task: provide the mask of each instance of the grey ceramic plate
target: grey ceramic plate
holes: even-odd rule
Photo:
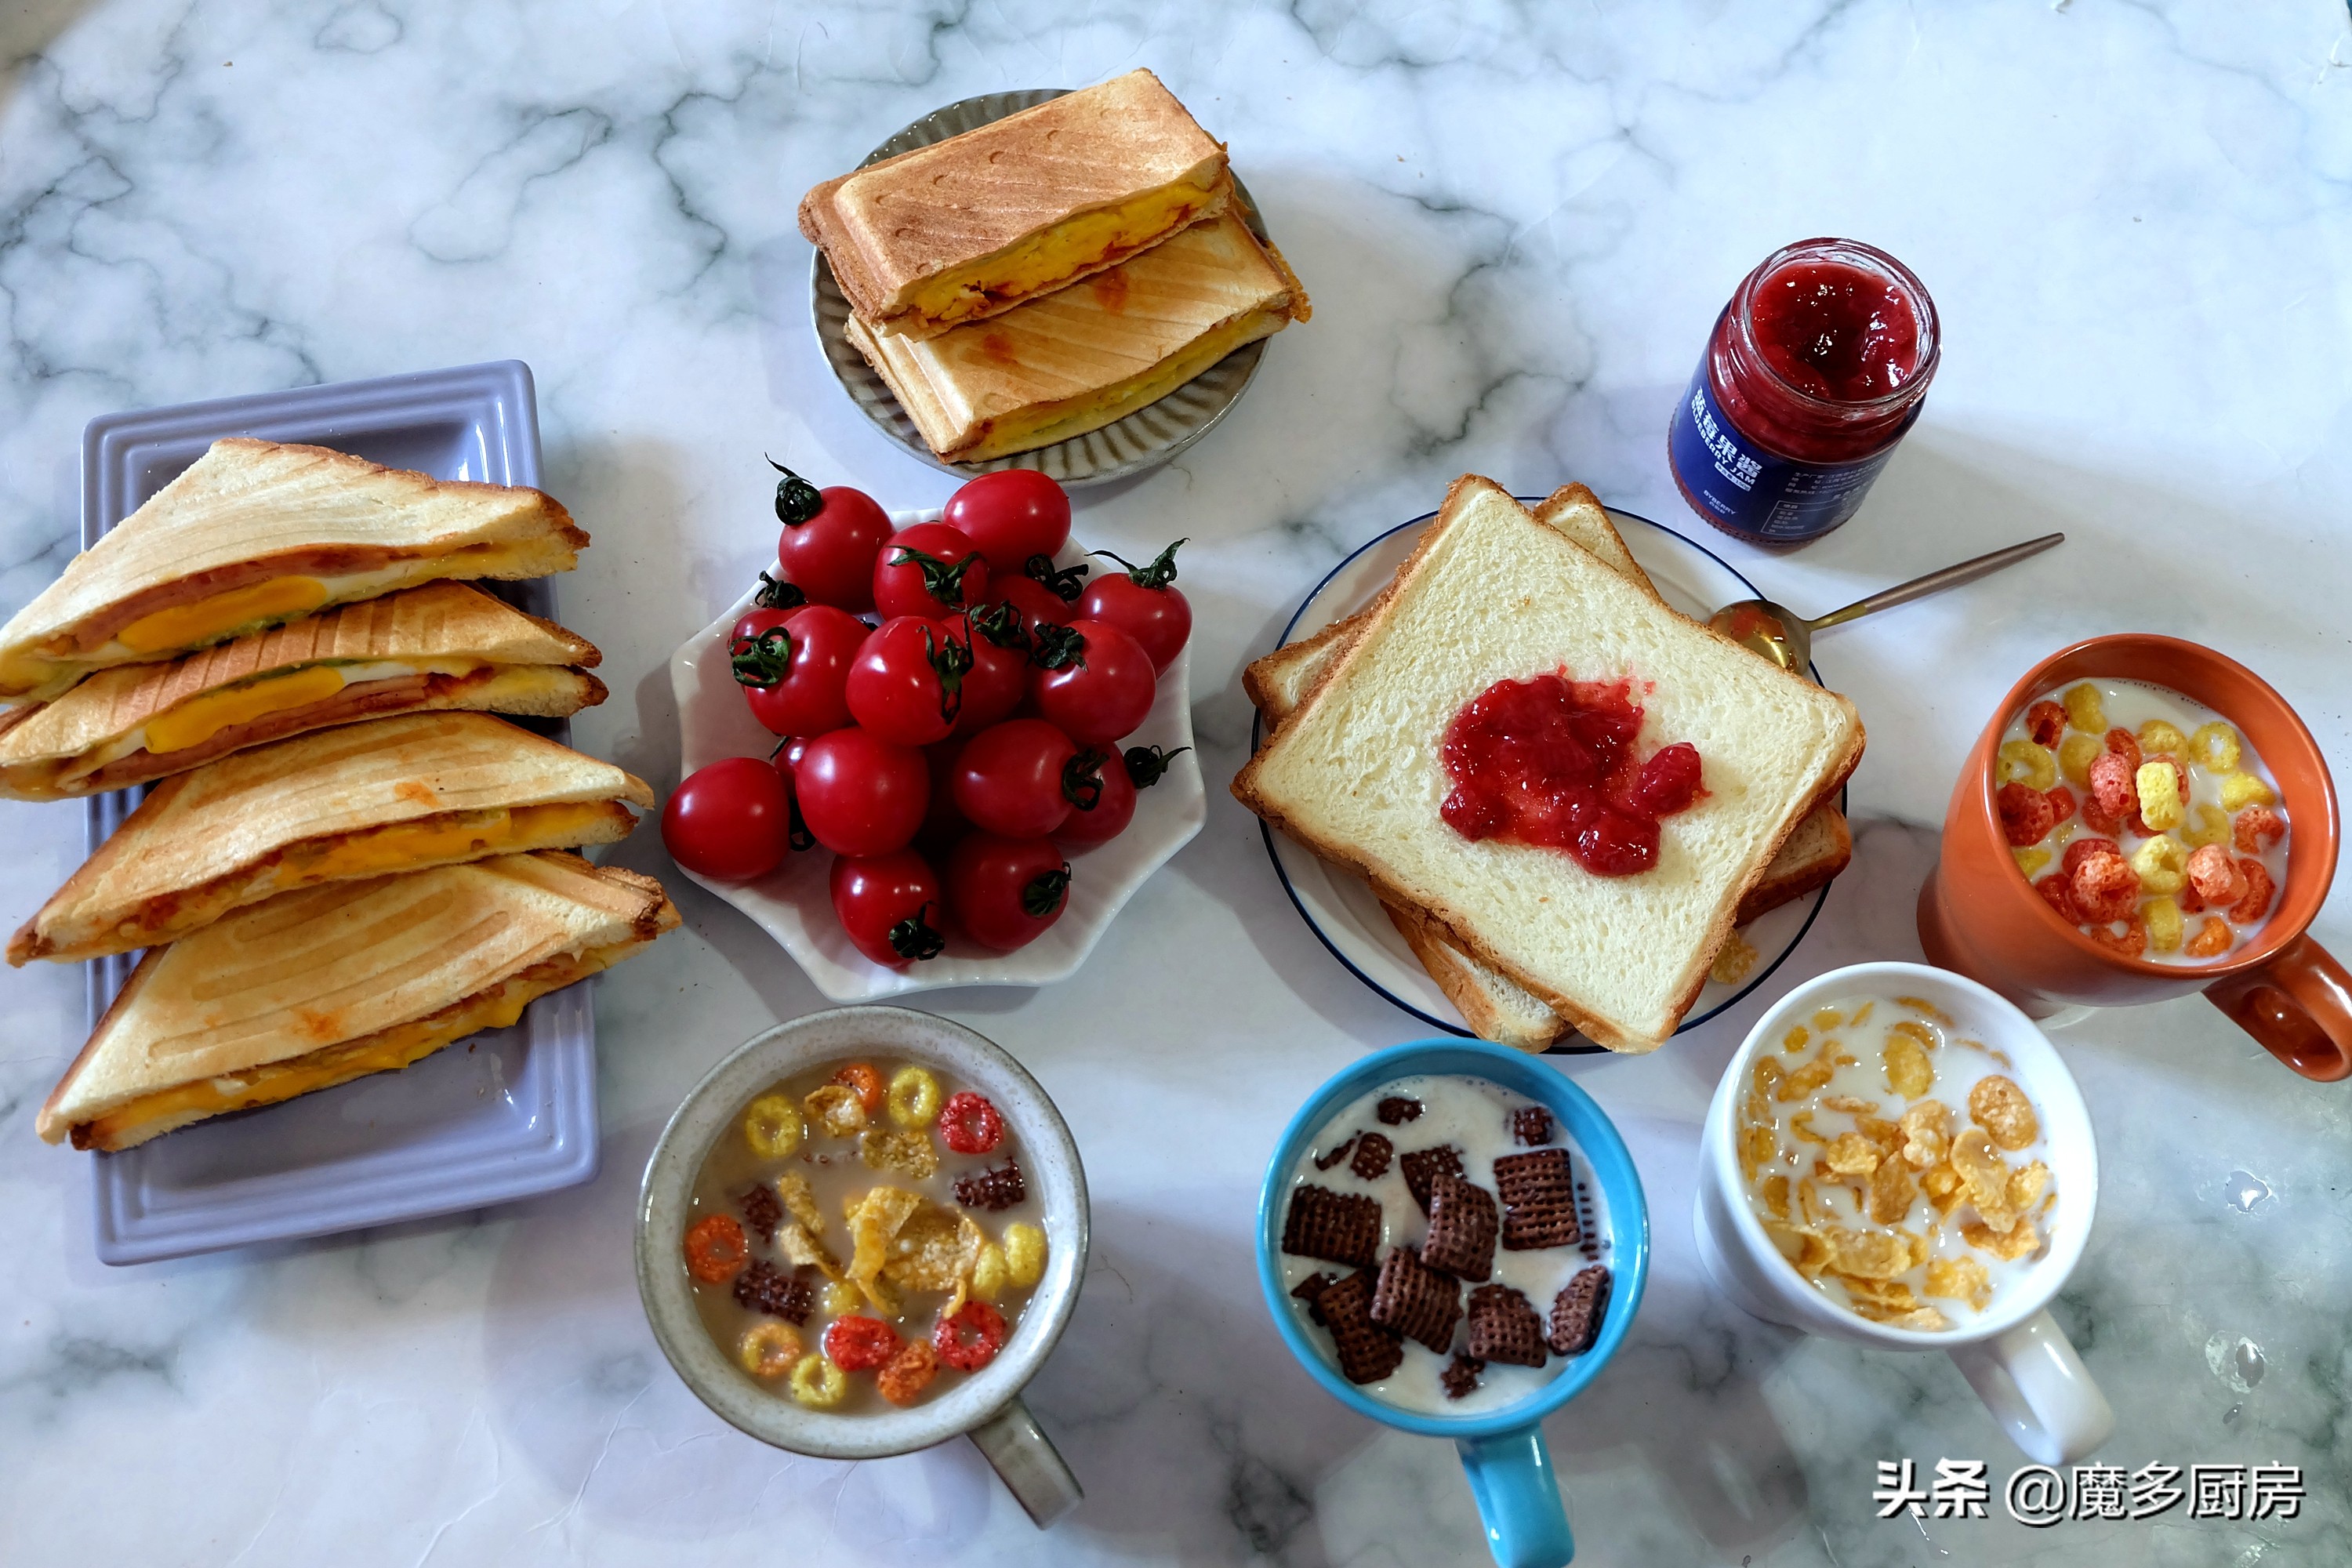
[[[967,477],[1010,468],[1035,468],[1070,489],[1100,484],[1149,471],[1171,460],[1213,429],[1237,402],[1256,373],[1267,339],[1246,344],[1182,387],[1101,429],[1036,449],[976,463],[947,462],[933,453],[890,390],[844,334],[849,307],[821,250],[812,260],[812,318],[822,350],[854,404],[884,433],[915,457],[936,468]],[[874,149],[861,166],[942,141],[1065,94],[1071,89],[1055,89],[989,93],[951,103],[911,123]],[[1268,238],[1259,210],[1236,175],[1234,190],[1243,216],[1262,241]]]
[[[481,1033],[395,1073],[378,1074],[277,1106],[216,1118],[120,1153],[93,1155],[95,1248],[101,1262],[123,1264],[348,1230],[474,1208],[574,1185],[594,1175],[598,1154],[593,1014],[585,983],[536,1000],[514,1027]],[[525,363],[510,361],[100,416],[83,437],[82,542],[86,549],[221,437],[236,434],[320,445],[442,478],[538,486],[541,475],[532,378]],[[132,956],[88,963],[88,1005],[92,1026],[131,971]],[[134,791],[90,798],[85,822],[93,851],[137,805]],[[532,615],[555,618],[554,590],[546,579],[486,585]],[[565,723],[522,720],[540,732],[568,741]]]

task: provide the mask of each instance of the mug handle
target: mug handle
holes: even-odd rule
[[[2020,1324],[1988,1339],[1950,1348],[1947,1352],[2012,1441],[2033,1460],[2045,1465],[2067,1464],[2089,1453],[2110,1436],[2115,1426],[2111,1407],[2063,1331],[2045,1309]]]
[[[2203,993],[2216,1006],[2284,1064],[2310,1080],[2334,1083],[2352,1076],[2352,973],[2320,944],[2304,933],[2263,963],[2213,984]]]
[[[994,1415],[971,1429],[968,1435],[1038,1528],[1049,1529],[1079,1504],[1084,1495],[1082,1487],[1024,1404],[1017,1395]]]
[[[1541,1429],[1531,1426],[1502,1434],[1456,1439],[1466,1478],[1486,1529],[1490,1552],[1500,1568],[1562,1568],[1574,1557],[1574,1542]]]

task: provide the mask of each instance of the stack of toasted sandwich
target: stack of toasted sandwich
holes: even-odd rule
[[[824,253],[853,310],[846,331],[940,457],[971,462],[1028,450],[1099,428],[1176,390],[1237,349],[1309,316],[1307,296],[1277,251],[1258,240],[1234,207],[1225,154],[1150,70],[1140,69],[817,185],[800,205],[800,228]]]
[[[1244,681],[1271,733],[1232,787],[1244,805],[1319,855],[1366,879],[1428,973],[1480,1037],[1537,1051],[1575,1030],[1617,1051],[1650,1050],[1673,1034],[1739,924],[1826,883],[1848,864],[1852,839],[1834,798],[1862,752],[1864,731],[1848,700],[1778,669],[1666,606],[1588,489],[1567,486],[1531,512],[1487,479],[1465,475],[1414,551],[1371,607],[1255,662]],[[1438,815],[1448,790],[1439,741],[1462,706],[1494,683],[1565,670],[1580,681],[1632,677],[1648,718],[1642,745],[1656,733],[1698,740],[1706,795],[1664,824],[1666,845],[1654,868],[1631,877],[1598,877],[1556,849],[1456,835]]]
[[[75,561],[0,636],[0,795],[54,800],[153,783],[142,804],[8,944],[8,962],[75,961],[148,950],[37,1118],[44,1139],[117,1151],[210,1115],[267,1104],[411,1062],[477,1030],[512,1023],[530,1000],[633,954],[678,919],[656,882],[566,852],[624,837],[654,795],[641,780],[490,715],[565,716],[604,699],[593,645],[461,581],[529,578],[572,568],[588,541],[559,503],[533,489],[436,480],[315,447],[225,439]]]

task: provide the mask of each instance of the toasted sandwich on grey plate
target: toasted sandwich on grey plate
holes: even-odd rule
[[[411,714],[330,728],[237,752],[163,781],[7,944],[8,963],[84,960],[170,942],[247,906],[297,889],[543,848],[569,848],[619,840],[635,827],[631,805],[649,810],[656,799],[647,784],[619,768],[485,714],[455,711]]]
[[[1572,1031],[1569,1022],[1526,988],[1460,950],[1437,923],[1408,906],[1383,900],[1383,910],[1433,980],[1480,1037],[1529,1050],[1541,1050]],[[1853,838],[1837,805],[1822,802],[1807,814],[1739,904],[1734,923],[1742,925],[1823,885],[1843,871],[1851,859]],[[1360,612],[1255,660],[1244,669],[1244,685],[1270,731],[1280,726],[1362,628],[1370,612]],[[1654,585],[1626,548],[1598,499],[1582,484],[1560,488],[1534,509],[1534,516],[1562,532],[1624,577],[1656,595]]]
[[[320,447],[226,438],[68,564],[60,577],[0,629],[0,701],[48,699],[99,668],[170,659],[327,609],[439,579],[524,579],[571,569],[588,539],[561,505],[536,489],[436,479]]]
[[[1223,208],[1233,191],[1224,153],[1150,71],[1139,69],[818,184],[799,205],[799,227],[824,252],[856,316],[873,332],[921,338],[1000,312],[1120,262]]]
[[[977,461],[1034,448],[1095,430],[1171,393],[1240,348],[1311,314],[1307,293],[1278,254],[1258,241],[1239,215],[1228,209],[1118,266],[1003,313],[924,340],[875,333],[853,317],[846,336],[884,379],[936,454],[948,459]]]
[[[246,909],[143,957],[39,1113],[36,1128],[47,1142],[119,1151],[213,1115],[270,1104],[376,1072],[401,1068],[467,1035],[515,1023],[530,1001],[630,957],[679,922],[677,910],[652,879],[549,850],[297,890]]]
[[[606,689],[585,670],[601,658],[586,639],[461,584],[441,583],[345,606],[167,663],[103,670],[52,701],[0,715],[0,795],[41,799],[100,793],[184,772],[227,753],[309,731],[376,716],[427,710],[468,710],[557,718],[604,700]]]
[[[1363,874],[1379,894],[1433,920],[1459,949],[1536,995],[1596,1043],[1619,1050],[1649,1050],[1672,1035],[1731,933],[1739,905],[1805,815],[1850,773],[1864,749],[1864,731],[1850,701],[1777,668],[1682,616],[1478,476],[1464,476],[1356,638],[1233,783],[1236,798],[1317,853]],[[1702,797],[1667,822],[1655,864],[1636,876],[1598,877],[1557,850],[1456,834],[1438,813],[1449,787],[1439,742],[1462,707],[1496,681],[1564,670],[1578,679],[1636,679],[1653,734],[1694,744],[1703,759]]]

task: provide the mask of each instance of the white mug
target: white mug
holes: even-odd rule
[[[1800,986],[1759,1019],[1728,1065],[1713,1098],[1703,1136],[1694,1223],[1701,1261],[1722,1293],[1751,1315],[1811,1333],[1887,1350],[1942,1350],[1952,1360],[2017,1447],[2040,1464],[2068,1464],[2098,1447],[2114,1430],[2111,1407],[2046,1307],[2079,1261],[2095,1213],[2098,1177],[2095,1140],[2079,1089],[2051,1043],[2020,1009],[1983,985],[1948,972],[1909,963],[1871,963],[1837,969]],[[1777,1048],[1789,1029],[1821,1008],[1856,994],[1922,997],[1951,1016],[1969,1037],[2007,1055],[2016,1079],[2041,1114],[2057,1203],[2052,1212],[2046,1255],[1978,1316],[1946,1331],[1906,1330],[1873,1321],[1844,1308],[1811,1284],[1771,1242],[1749,1201],[1736,1149],[1736,1112],[1759,1048]]]

